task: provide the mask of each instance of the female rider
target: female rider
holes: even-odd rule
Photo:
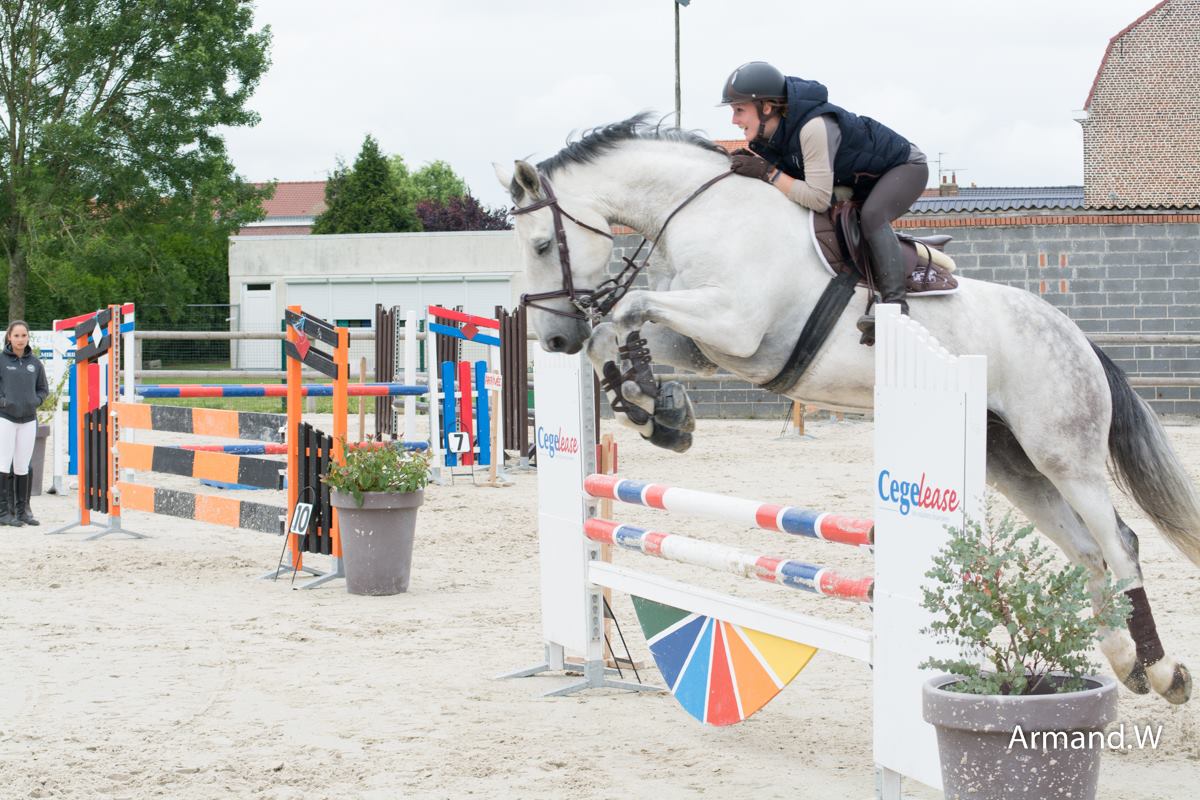
[[[859,116],[828,102],[828,90],[820,82],[787,76],[766,62],[750,62],[737,68],[726,81],[720,105],[732,106],[732,123],[743,130],[751,151],[739,150],[732,157],[732,171],[769,182],[794,202],[821,213],[829,208],[834,185],[849,187],[860,204],[860,226],[870,251],[881,303],[898,303],[907,314],[905,264],[890,223],[908,211],[927,185],[928,171],[925,155],[905,138],[870,117]],[[857,321],[866,343],[873,342],[874,320],[870,310]]]

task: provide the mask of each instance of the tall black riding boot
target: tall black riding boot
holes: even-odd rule
[[[901,307],[901,312],[907,316],[909,310],[906,300],[906,270],[899,243],[890,226],[882,226],[866,235],[875,271],[876,284],[882,303],[898,303]],[[874,345],[874,324],[873,305],[871,310],[859,318],[857,326],[862,334],[861,343],[869,345]]]
[[[14,513],[13,480],[12,474],[7,472],[0,475],[0,525],[13,526],[23,526]]]
[[[21,523],[31,526],[37,526],[41,524],[32,514],[30,504],[31,490],[31,474],[15,475],[14,486],[15,503],[14,514]]]

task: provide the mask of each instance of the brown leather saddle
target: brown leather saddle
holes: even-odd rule
[[[868,246],[862,236],[859,221],[859,203],[852,200],[843,200],[833,204],[827,213],[813,215],[814,234],[824,258],[833,275],[852,273],[858,276],[860,284],[874,290],[874,280]],[[897,231],[906,267],[908,295],[933,294],[948,294],[957,290],[959,284],[953,274],[954,266],[952,259],[944,253],[944,247],[953,237],[946,235],[915,237]]]

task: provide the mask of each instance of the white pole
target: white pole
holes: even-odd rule
[[[66,362],[64,349],[60,348],[60,339],[65,338],[67,334],[53,330],[52,335],[52,371],[55,376],[54,386],[63,385],[64,391],[58,398],[52,419],[52,485],[54,493],[61,496],[66,492],[65,474],[66,470],[66,431],[63,407],[68,398],[65,391],[66,385],[62,380],[66,370],[71,368]]]
[[[127,403],[137,402],[135,383],[136,342],[135,337],[136,318],[132,304],[123,304],[131,307],[129,315],[134,321],[134,328],[123,334],[123,388],[121,400]],[[121,441],[135,442],[135,430],[126,426],[120,426]],[[131,483],[135,478],[134,469],[123,469],[122,479]],[[122,324],[127,316],[122,312]]]
[[[494,480],[503,480],[505,476],[504,469],[505,454],[504,447],[504,392],[503,388],[493,393],[493,427],[492,462],[494,466],[493,476]],[[488,372],[492,371],[495,363],[495,371],[502,376],[503,370],[503,354],[504,340],[501,332],[501,346],[498,348],[488,347]],[[492,355],[497,356],[494,363]]]
[[[436,335],[429,327],[429,318],[426,314],[426,359],[428,379],[428,393],[429,445],[431,456],[431,471],[436,482],[440,485],[444,485],[445,479],[442,473],[444,462],[444,456],[441,444],[439,415],[440,416],[439,367],[437,361]]]
[[[416,384],[418,356],[417,333],[417,312],[413,308],[405,313],[404,330],[404,365],[403,372],[405,385],[412,386]],[[405,396],[404,410],[403,440],[418,440],[416,417],[417,396]]]

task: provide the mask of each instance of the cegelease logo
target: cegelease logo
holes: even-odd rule
[[[549,432],[543,427],[539,426],[536,433],[536,445],[539,450],[545,452],[550,459],[559,454],[573,456],[579,454],[579,442],[577,438],[567,436],[560,428],[557,433]]]
[[[951,513],[960,510],[961,502],[958,491],[952,488],[938,486],[927,482],[926,474],[922,472],[919,481],[895,479],[889,469],[884,469],[879,472],[877,487],[879,497],[883,502],[896,506],[902,516],[906,516],[914,509]]]

